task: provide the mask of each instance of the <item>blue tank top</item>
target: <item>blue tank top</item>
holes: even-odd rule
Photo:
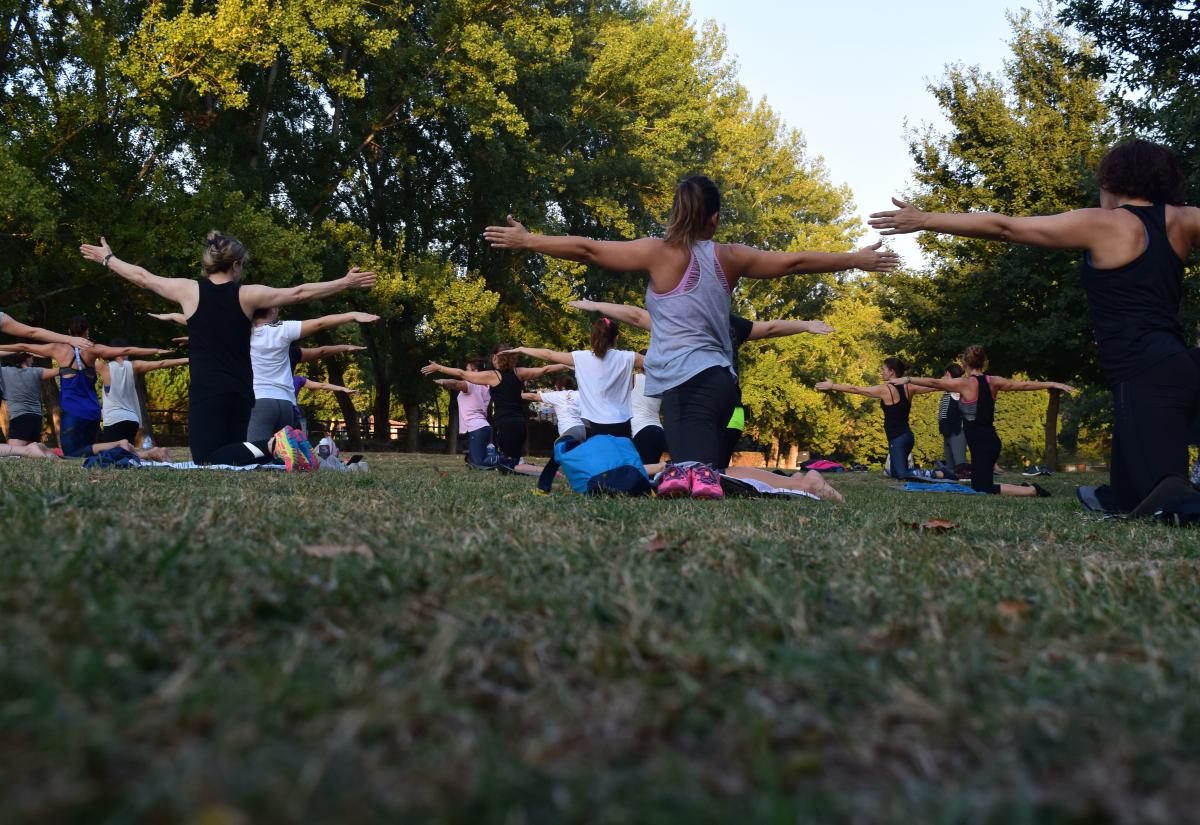
[[[97,374],[94,367],[84,365],[79,348],[73,348],[74,357],[71,366],[60,368],[60,402],[63,412],[81,419],[99,421],[101,417],[101,409],[96,391]]]
[[[651,286],[647,288],[645,306],[651,317],[652,335],[644,364],[646,396],[657,397],[711,367],[724,367],[737,377],[732,362],[732,346],[730,338],[730,290],[716,254],[716,243],[706,240],[693,244],[689,264],[679,285],[667,293],[656,293]]]

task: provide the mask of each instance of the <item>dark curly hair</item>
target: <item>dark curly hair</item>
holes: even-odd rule
[[[1135,139],[1120,144],[1109,151],[1101,161],[1097,176],[1100,187],[1111,193],[1158,203],[1179,205],[1183,203],[1186,181],[1175,154],[1166,146],[1140,139]]]

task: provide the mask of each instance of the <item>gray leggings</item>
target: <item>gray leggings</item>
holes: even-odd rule
[[[251,413],[246,440],[253,442],[259,442],[267,440],[282,428],[293,424],[293,406],[290,401],[268,398],[257,398]]]
[[[961,431],[951,436],[943,435],[945,463],[953,470],[967,463],[965,434]]]

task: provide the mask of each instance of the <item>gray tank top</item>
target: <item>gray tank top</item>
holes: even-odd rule
[[[8,404],[10,417],[14,418],[20,415],[33,414],[40,416],[42,412],[41,396],[42,368],[21,368],[4,366],[2,370],[4,382],[4,397]]]
[[[679,285],[668,293],[657,294],[652,287],[647,288],[645,305],[651,317],[652,330],[650,346],[645,359],[645,395],[656,398],[710,367],[724,367],[735,375],[730,354],[732,350],[729,332],[730,290],[716,255],[716,245],[711,241],[699,241],[692,246],[690,262]]]
[[[107,427],[125,421],[140,422],[139,406],[135,383],[135,369],[130,361],[119,362],[114,360],[109,363],[108,368],[110,383],[103,387],[103,403],[102,424]]]

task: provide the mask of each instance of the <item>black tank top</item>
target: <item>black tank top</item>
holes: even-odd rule
[[[986,376],[978,375],[974,377],[978,385],[978,397],[974,405],[974,413],[973,418],[965,418],[963,427],[972,427],[976,428],[984,427],[994,429],[994,422],[995,400]]]
[[[904,387],[897,387],[893,385],[886,385],[898,394],[899,399],[896,403],[890,404],[881,403],[883,409],[885,434],[889,442],[901,435],[910,432],[909,418],[911,409],[911,401]]]
[[[491,399],[494,405],[495,419],[525,418],[525,406],[521,395],[523,391],[523,383],[518,379],[513,370],[497,371],[500,377],[500,383],[491,389]]]
[[[1114,269],[1097,269],[1091,265],[1090,257],[1085,253],[1083,267],[1083,281],[1092,317],[1095,338],[1099,348],[1099,361],[1106,380],[1112,385],[1128,380],[1164,358],[1188,350],[1179,316],[1183,282],[1184,265],[1171,245],[1166,231],[1165,204],[1150,206],[1121,206],[1139,218],[1145,229],[1146,247],[1142,254],[1125,266]]]
[[[199,302],[196,312],[187,320],[190,385],[190,396],[194,398],[234,393],[253,399],[253,376],[250,357],[250,322],[239,304],[240,282],[214,284],[206,280],[200,280],[199,285]]]

